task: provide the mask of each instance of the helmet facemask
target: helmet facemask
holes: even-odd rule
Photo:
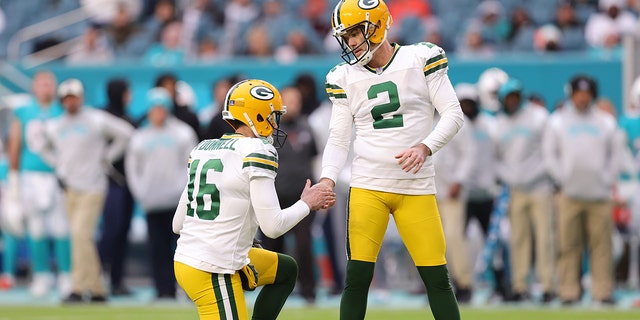
[[[340,31],[339,29],[334,32],[334,36],[340,45],[342,50],[341,57],[344,61],[351,65],[357,64],[366,65],[371,61],[373,54],[379,46],[379,44],[373,44],[370,39],[375,33],[378,27],[378,26],[368,21],[366,21],[347,29]],[[353,33],[360,33],[364,40],[354,48],[349,48],[349,38],[356,37],[359,35]],[[365,50],[360,56],[356,56],[355,51],[361,49]]]
[[[284,110],[280,111],[274,110],[273,109],[266,119],[260,114],[257,114],[256,121],[260,123],[266,121],[271,129],[272,130],[267,130],[268,134],[266,136],[262,130],[257,129],[257,124],[252,121],[250,117],[247,113],[244,114],[245,120],[244,122],[250,127],[252,131],[257,137],[261,137],[267,139],[268,142],[278,149],[282,148],[286,141],[287,133],[279,128],[280,121],[281,117],[286,111],[286,106],[282,106]],[[260,127],[264,127],[261,124]]]
[[[281,118],[284,113],[286,113],[286,106],[282,106],[285,108],[285,111],[274,111],[269,115],[268,120],[273,129],[273,131],[271,135],[266,138],[277,150],[283,147],[286,141],[287,137],[287,133],[279,128]]]

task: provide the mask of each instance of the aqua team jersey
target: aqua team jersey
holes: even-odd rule
[[[637,156],[638,152],[640,152],[640,116],[632,117],[622,116],[619,121],[619,125],[625,132],[627,136],[629,146],[634,156]]]
[[[19,171],[53,172],[53,170],[40,156],[38,152],[43,149],[45,144],[44,129],[44,125],[45,121],[59,116],[63,114],[63,108],[57,101],[52,103],[48,108],[42,108],[36,100],[32,99],[28,104],[15,109],[14,114],[15,118],[20,121],[22,141],[20,155]]]
[[[0,183],[4,182],[5,181],[7,177],[8,167],[8,163],[5,157],[1,156],[0,157]]]

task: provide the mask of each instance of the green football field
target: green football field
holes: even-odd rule
[[[0,306],[0,320],[74,320],[84,319],[107,320],[141,320],[198,319],[194,308],[180,307],[153,306],[141,307],[91,306],[87,307],[34,307],[22,306],[18,307]],[[592,310],[556,309],[520,309],[514,308],[484,309],[476,309],[462,308],[462,319],[475,320],[541,320],[564,320],[568,319],[591,320],[640,320],[640,311],[605,309]],[[278,319],[287,320],[323,320],[338,319],[339,314],[337,308],[285,308]],[[378,309],[372,308],[367,313],[366,320],[375,320],[434,319],[427,310],[403,309]]]

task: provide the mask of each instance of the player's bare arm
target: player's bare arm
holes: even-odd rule
[[[9,135],[7,146],[7,152],[9,163],[9,169],[12,171],[17,171],[19,167],[20,156],[20,152],[22,144],[21,124],[19,120],[13,119],[10,126]]]
[[[415,174],[419,171],[428,156],[430,156],[432,153],[429,147],[424,144],[420,143],[415,146],[406,149],[401,152],[394,157],[398,159],[398,163],[401,167],[403,171],[407,172],[411,172]]]
[[[321,209],[325,209],[335,204],[335,200],[336,196],[331,187],[326,186],[328,185],[318,183],[311,187],[311,181],[307,179],[305,187],[303,190],[300,198],[308,205],[311,211],[315,211]]]

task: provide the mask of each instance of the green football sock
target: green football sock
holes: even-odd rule
[[[257,297],[254,306],[252,320],[275,320],[295,286],[297,280],[298,268],[297,262],[291,257],[283,254],[278,254],[278,267],[274,283],[263,287]]]
[[[460,320],[460,314],[457,302],[450,283],[447,270],[446,265],[441,265],[439,266],[418,266],[417,268],[426,288],[432,313],[434,316],[435,320]]]
[[[371,282],[373,278],[375,263],[371,262],[358,261],[354,260],[350,260],[347,262],[345,287],[341,297],[340,308],[340,319],[347,320],[353,320],[364,319],[366,313],[368,293]]]

